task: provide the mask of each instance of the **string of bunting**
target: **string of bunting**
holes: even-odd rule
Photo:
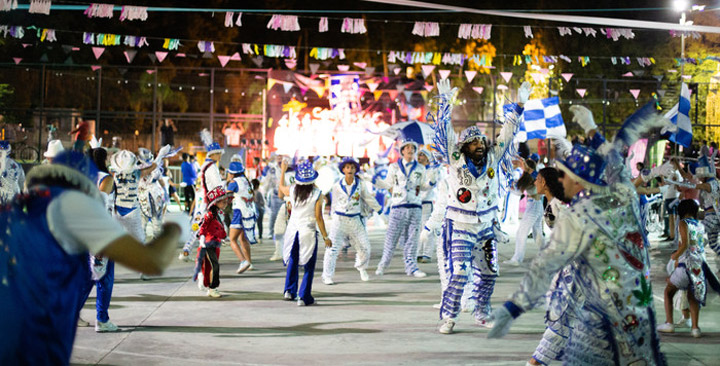
[[[493,69],[493,57],[489,54],[470,54],[446,52],[413,52],[392,50],[387,52],[387,61],[390,63],[462,66],[467,62],[473,63],[477,67]],[[101,46],[115,46],[124,45],[136,48],[149,46],[148,39],[162,39],[162,49],[170,51],[177,51],[182,46],[181,42],[196,43],[200,53],[215,53],[215,42],[202,40],[184,40],[173,38],[161,38],[86,32],[82,32],[83,44]],[[242,53],[246,55],[293,59],[297,57],[297,50],[296,46],[274,45],[262,45],[249,43],[219,42],[224,44],[241,45]],[[584,67],[592,61],[590,56],[545,55],[537,56],[510,54],[499,54],[494,57],[512,57],[514,66],[525,64],[556,64],[560,61],[572,63],[576,60]],[[345,52],[349,49],[324,47],[300,47],[300,49],[308,49],[310,58],[321,61],[333,59],[346,60]],[[635,61],[640,67],[647,67],[656,64],[656,57],[604,56],[593,56],[592,59],[601,59],[610,60],[613,65],[630,65]],[[81,32],[39,28],[30,25],[27,29],[34,30],[37,38],[40,42],[57,42],[57,33],[79,33]],[[26,30],[21,26],[0,25],[0,33],[4,38],[11,37],[17,39],[24,39]],[[706,61],[713,61],[720,62],[720,57],[714,56],[709,56],[702,58],[673,58],[677,65],[685,63],[696,65]],[[354,49],[358,51],[375,52],[380,50],[360,49]]]

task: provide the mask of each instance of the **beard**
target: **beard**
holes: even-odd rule
[[[467,146],[462,146],[461,152],[477,167],[481,167],[486,164],[487,156],[487,151],[484,147],[475,149],[473,152],[470,152]]]

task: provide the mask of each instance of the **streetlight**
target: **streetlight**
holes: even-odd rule
[[[679,21],[680,26],[686,25],[686,11],[688,7],[688,2],[685,0],[673,0],[673,7],[676,11],[682,13]],[[685,47],[685,31],[683,30],[681,34],[681,73],[680,71],[681,79],[684,72],[684,61],[685,55],[684,51]]]

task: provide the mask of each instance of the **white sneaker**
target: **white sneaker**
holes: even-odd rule
[[[370,279],[368,274],[366,270],[364,269],[359,269],[360,275],[361,280],[365,282],[369,281]]]
[[[412,275],[413,276],[417,278],[422,278],[427,277],[427,275],[426,273],[421,271],[422,270],[417,270],[413,272]]]
[[[508,265],[515,266],[520,266],[521,263],[514,259],[510,259],[503,262],[503,263]]]
[[[77,326],[80,327],[86,327],[90,326],[90,323],[84,320],[80,317],[78,319]]]
[[[197,277],[197,285],[200,291],[204,291],[203,292],[208,290],[204,285],[204,276],[202,272],[200,272]]]
[[[252,263],[250,263],[248,269],[246,269],[251,271],[254,270],[254,267]]]
[[[701,336],[701,330],[699,328],[695,328],[691,330],[691,334],[693,338],[700,338]]]
[[[251,264],[250,263],[246,261],[242,261],[239,266],[236,272],[237,274],[241,274],[243,273],[250,268]]]
[[[190,261],[189,252],[185,251],[183,251],[179,254],[178,259],[185,262],[189,262]]]
[[[217,289],[209,289],[207,292],[207,296],[210,297],[215,298],[219,298],[222,296]]]
[[[333,285],[335,284],[332,278],[326,277],[322,277],[322,280],[323,284],[328,285]]]
[[[294,299],[292,295],[287,291],[285,291],[283,296],[285,301],[292,301]]]
[[[439,333],[444,334],[451,334],[453,333],[453,329],[455,325],[455,321],[453,319],[449,318],[445,320],[445,321],[440,327],[439,329]]]
[[[674,327],[677,328],[691,328],[692,322],[691,324],[691,319],[681,318],[679,321],[674,324]]]
[[[657,327],[657,331],[661,333],[674,333],[675,331],[675,327],[673,324],[669,323],[665,323],[658,326]]]
[[[384,270],[380,268],[377,268],[376,272],[375,270],[375,275],[378,276],[383,276],[384,274]]]
[[[275,254],[268,259],[271,261],[278,261],[283,259],[281,255]]]
[[[119,331],[119,328],[113,323],[109,321],[103,323],[103,322],[96,321],[95,327],[95,331],[99,333],[111,332],[115,332]]]
[[[297,305],[302,307],[307,306],[315,305],[316,303],[317,302],[310,303],[312,304],[306,304],[300,297],[297,302]]]
[[[488,319],[476,319],[475,322],[476,325],[480,327],[491,329],[493,328],[494,324],[494,322]]]
[[[436,303],[438,304],[433,304],[433,308],[436,309],[441,309],[442,307],[442,303]]]
[[[144,274],[142,274],[141,273],[140,278],[143,281],[147,281],[151,279],[150,277]]]

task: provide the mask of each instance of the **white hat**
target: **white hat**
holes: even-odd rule
[[[127,150],[122,150],[117,152],[111,156],[110,170],[117,173],[130,173],[138,169],[138,160],[135,154]]]
[[[48,144],[48,146],[47,151],[42,155],[46,158],[54,158],[60,153],[64,151],[65,151],[64,147],[61,141],[56,139],[55,140],[51,140]]]

